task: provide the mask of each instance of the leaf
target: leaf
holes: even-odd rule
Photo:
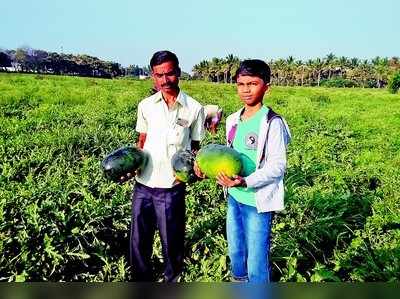
[[[24,271],[23,273],[15,275],[15,282],[24,282],[26,281],[27,273]]]
[[[82,259],[89,259],[91,256],[89,254],[82,252],[76,253],[72,252],[68,252],[67,255],[69,256],[73,256],[80,257]]]

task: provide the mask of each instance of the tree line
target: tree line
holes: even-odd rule
[[[52,52],[48,52],[44,50],[34,49],[27,47],[22,47],[15,50],[0,50],[0,71],[24,72],[33,73],[63,75],[71,75],[93,77],[110,78],[129,75],[136,76],[149,74],[149,68],[136,65],[131,65],[125,68],[118,63],[110,61],[105,61],[93,56],[82,54],[77,55]]]
[[[338,57],[331,53],[322,58],[299,60],[291,56],[274,60],[265,60],[271,66],[271,83],[275,85],[293,86],[364,87],[380,88],[386,87],[395,74],[400,72],[400,57],[377,57],[370,59],[349,58],[344,56]],[[134,64],[123,68],[118,62],[104,61],[96,57],[84,54],[67,54],[35,49],[27,47],[21,47],[15,50],[0,50],[0,71],[7,71],[56,74],[110,78],[122,76],[149,76],[151,72],[150,66],[142,67]],[[223,58],[215,57],[209,60],[202,60],[192,68],[192,75],[182,72],[182,79],[197,79],[214,82],[234,83],[233,77],[241,61],[238,57],[230,54]]]
[[[306,60],[298,60],[291,56],[284,58],[273,60],[265,60],[271,66],[271,83],[275,85],[292,86],[321,86],[348,87],[373,87],[380,88],[384,87],[388,84],[389,80],[395,73],[400,71],[400,61],[399,57],[377,57],[370,59],[349,58],[344,56],[338,57],[331,53],[323,58],[310,59]],[[193,67],[193,78],[214,82],[220,82],[231,83],[235,80],[233,77],[240,64],[240,59],[231,54],[223,58],[214,57],[210,60],[202,60]]]

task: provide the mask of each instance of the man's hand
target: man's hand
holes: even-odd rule
[[[118,182],[120,184],[122,184],[126,182],[127,181],[128,181],[135,176],[140,174],[140,169],[138,169],[133,173],[127,173],[125,176],[121,176]]]
[[[124,183],[132,178],[132,174],[131,173],[127,173],[125,176],[121,176],[118,182],[119,184],[123,184]]]
[[[193,167],[195,174],[198,178],[203,179],[206,177],[205,174],[202,173],[195,160],[194,165],[194,167]]]
[[[227,176],[223,173],[221,173],[217,175],[217,183],[222,186],[227,187],[243,186],[244,188],[246,185],[246,183],[243,177],[237,176],[237,175],[232,178],[231,178]]]
[[[196,141],[192,140],[191,143],[191,151],[195,156],[197,153],[200,149],[200,141]]]

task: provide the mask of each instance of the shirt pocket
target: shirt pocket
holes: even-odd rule
[[[168,145],[180,146],[184,146],[189,134],[189,127],[186,127],[176,124],[173,128],[169,129],[167,136],[167,141]]]

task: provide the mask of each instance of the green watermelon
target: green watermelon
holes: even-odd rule
[[[136,147],[131,146],[127,146],[118,149],[106,156],[102,162],[102,166],[105,176],[109,179],[117,183],[121,177],[126,176],[128,172],[132,174],[138,169],[142,169],[147,162],[147,155],[140,149]]]
[[[218,144],[209,144],[199,150],[196,157],[196,161],[199,168],[203,174],[210,178],[215,178],[221,172],[226,174],[227,176],[232,177],[239,174],[242,168],[241,160],[240,155],[237,151],[230,147]]]
[[[171,161],[172,167],[174,171],[175,176],[179,181],[187,183],[190,183],[196,180],[196,178],[193,167],[194,166],[195,156],[188,150],[178,150],[173,156]]]

